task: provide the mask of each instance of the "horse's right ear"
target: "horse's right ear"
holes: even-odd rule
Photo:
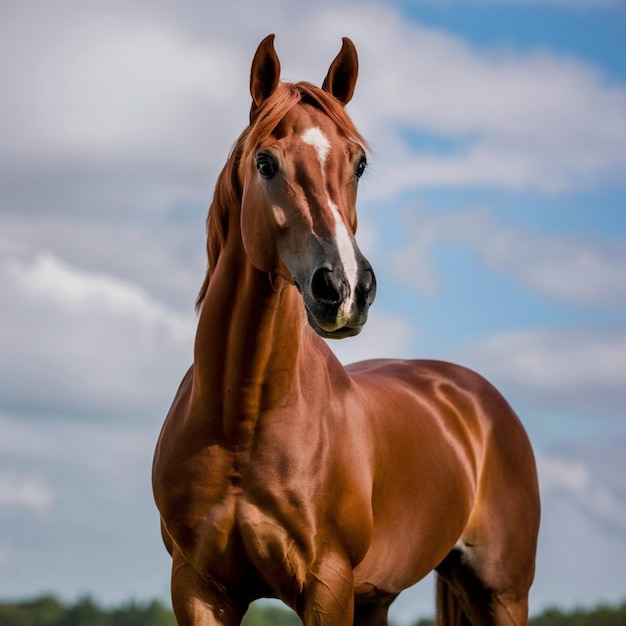
[[[252,98],[251,117],[258,108],[274,91],[278,85],[280,77],[280,63],[274,47],[275,34],[270,34],[262,40],[258,47],[252,62],[250,81],[250,91]]]

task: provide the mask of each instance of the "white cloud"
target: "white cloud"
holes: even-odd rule
[[[42,476],[36,475],[26,475],[8,471],[0,471],[0,508],[17,507],[31,509],[41,512],[48,510],[52,505],[55,499],[54,493]]]
[[[481,233],[473,232],[474,240],[470,243],[491,269],[508,272],[544,296],[570,303],[606,307],[621,307],[626,300],[626,239],[613,242],[603,241],[591,237],[560,235],[542,235],[519,228],[499,228],[492,224]]]
[[[158,515],[150,490],[150,463],[163,415],[156,415],[150,420],[101,421],[33,415],[12,414],[3,411],[0,415],[0,447],[3,467],[12,468],[0,473],[0,499],[0,553],[0,579],[4,594],[15,597],[54,592],[65,598],[73,598],[88,592],[107,604],[125,602],[132,597],[149,600],[157,596],[166,599],[170,567],[170,559],[161,542]]]
[[[394,254],[393,265],[396,272],[406,278],[414,288],[423,293],[432,294],[442,287],[433,259],[437,246],[450,245],[470,250],[491,270],[505,273],[545,297],[559,301],[602,308],[621,308],[626,301],[626,241],[620,239],[610,242],[587,236],[561,234],[555,235],[544,234],[516,225],[502,225],[497,222],[493,211],[471,209],[438,214],[416,209],[405,213],[406,244]]]
[[[459,360],[485,374],[499,386],[514,391],[528,403],[573,411],[591,411],[594,415],[613,414],[623,415],[623,408],[626,404],[626,330],[605,330],[586,328],[540,328],[499,333],[463,347],[458,353]]]
[[[192,119],[202,123],[203,112],[216,106],[227,113],[239,67],[235,50],[206,41],[191,41],[164,21],[134,19],[133,12],[96,8],[93,12],[80,10],[64,23],[57,22],[42,5],[41,10],[53,23],[39,34],[38,40],[27,39],[40,50],[24,50],[24,37],[14,32],[6,33],[15,51],[23,50],[23,62],[18,71],[11,65],[2,66],[14,84],[3,99],[2,112],[13,121],[6,128],[4,147],[17,156],[57,156],[61,154],[80,155],[97,150],[102,158],[114,155],[136,156],[139,149],[144,157],[152,151],[173,150],[179,159],[195,149],[197,159],[205,153],[193,139],[195,128]],[[14,19],[28,31],[42,19],[26,8]],[[4,29],[15,29],[15,24],[8,20]]]
[[[588,492],[591,480],[589,467],[582,463],[550,457],[543,457],[538,460],[539,472],[541,479],[541,486],[544,491],[549,491],[555,489],[563,489],[579,497],[583,496]]]
[[[104,275],[123,282],[140,285],[154,298],[176,309],[190,312],[204,276],[207,261],[205,247],[205,206],[195,214],[179,222],[167,223],[147,217],[144,223],[119,224],[110,221],[102,222],[62,216],[43,215],[36,218],[20,215],[0,215],[0,255],[13,255],[17,259],[27,259],[45,251],[70,266],[89,274]]]
[[[2,82],[11,86],[0,104],[7,198],[17,204],[20,193],[31,204],[54,196],[64,175],[71,175],[78,191],[87,177],[92,178],[84,195],[111,198],[112,189],[121,183],[126,194],[112,195],[117,205],[130,195],[138,205],[149,195],[153,206],[163,207],[177,199],[192,197],[223,163],[229,147],[246,122],[249,99],[248,76],[253,49],[264,34],[275,30],[285,78],[320,81],[344,34],[354,37],[361,57],[361,76],[351,111],[374,146],[378,157],[373,169],[377,197],[388,197],[415,187],[469,185],[555,191],[623,179],[626,161],[626,86],[583,61],[545,50],[525,52],[501,48],[478,50],[459,37],[406,20],[393,6],[373,2],[354,11],[352,2],[309,5],[275,1],[270,16],[265,5],[249,2],[221,8],[209,21],[199,5],[176,9],[167,2],[157,6],[110,3],[97,8],[78,5],[69,13],[41,5],[36,13],[26,8],[12,8],[0,31],[2,59],[20,58],[20,64],[4,63],[0,68]],[[429,152],[428,146],[407,146],[405,130],[446,139],[454,149],[448,156]],[[249,17],[234,36],[224,36],[225,20],[243,12]],[[23,182],[24,170],[42,180],[40,186],[16,190],[16,181]]]
[[[586,459],[541,455],[538,459],[538,469],[543,497],[546,500],[559,495],[568,497],[583,511],[590,515],[593,519],[611,527],[617,532],[626,534],[626,502],[622,496],[625,486],[619,476],[609,476],[609,480],[601,475],[600,467],[595,466]],[[620,463],[618,457],[612,454],[612,461]],[[618,467],[613,467],[619,475]]]
[[[22,214],[87,215],[91,220],[126,219],[143,212],[153,215],[170,211],[172,206],[208,205],[213,180],[226,159],[231,144],[245,125],[248,107],[247,86],[250,59],[232,39],[212,36],[193,38],[175,21],[169,22],[155,5],[130,7],[113,2],[93,7],[66,1],[66,11],[43,2],[9,8],[0,26],[0,80],[8,87],[0,105],[0,191],[2,210]]]
[[[537,565],[537,577],[530,596],[537,608],[555,604],[547,590],[558,593],[561,606],[574,608],[580,604],[580,589],[577,582],[579,578],[585,578],[585,603],[621,601],[623,589],[620,584],[626,574],[626,506],[624,496],[626,492],[625,474],[622,470],[625,451],[624,442],[616,441],[601,445],[588,444],[538,456],[538,467],[542,500],[542,520]],[[594,571],[594,577],[584,576],[584,572]]]
[[[10,278],[20,285],[29,299],[44,305],[48,304],[57,305],[70,313],[87,314],[104,309],[111,317],[127,316],[142,318],[146,325],[164,325],[175,340],[187,339],[189,332],[189,320],[173,313],[153,300],[138,286],[123,282],[106,275],[88,273],[69,266],[51,254],[42,253],[30,264],[24,264],[12,260],[7,263],[6,268]]]
[[[0,273],[4,287],[5,303],[0,312],[0,350],[4,356],[0,364],[0,389],[5,406],[21,407],[25,410],[43,407],[52,412],[76,411],[109,416],[156,411],[163,414],[179,380],[191,362],[195,321],[193,314],[186,316],[172,310],[150,297],[142,288],[108,276],[88,273],[64,264],[54,256],[45,253],[24,260],[13,256],[0,256]]]
[[[376,190],[380,197],[391,196],[404,189],[428,186],[474,186],[555,191],[622,179],[626,164],[626,89],[624,85],[606,78],[596,68],[572,57],[567,57],[545,50],[522,54],[512,49],[476,50],[458,37],[402,21],[399,16],[382,13],[375,18],[376,46],[368,42],[365,23],[362,29],[362,77],[354,108],[379,157]],[[429,153],[428,143],[411,148],[404,143],[403,134],[407,129],[445,140],[452,146],[449,154]],[[373,16],[364,14],[362,23]]]

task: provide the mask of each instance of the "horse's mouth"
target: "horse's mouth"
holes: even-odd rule
[[[309,324],[318,335],[324,338],[331,339],[341,339],[358,335],[361,332],[364,322],[353,326],[349,325],[338,326],[330,324],[323,324],[318,322],[309,309],[305,307]]]

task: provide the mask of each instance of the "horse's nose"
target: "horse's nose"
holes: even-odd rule
[[[349,284],[346,276],[342,269],[335,267],[322,266],[315,271],[311,280],[311,292],[314,298],[320,301],[333,305],[341,303],[349,296],[350,290]]]

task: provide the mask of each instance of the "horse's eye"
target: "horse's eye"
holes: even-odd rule
[[[367,162],[365,157],[363,156],[362,156],[357,163],[355,170],[355,174],[356,180],[359,180],[363,174],[367,166]]]
[[[264,179],[271,179],[278,172],[278,164],[275,158],[266,152],[260,152],[256,158],[256,166],[259,173]]]

